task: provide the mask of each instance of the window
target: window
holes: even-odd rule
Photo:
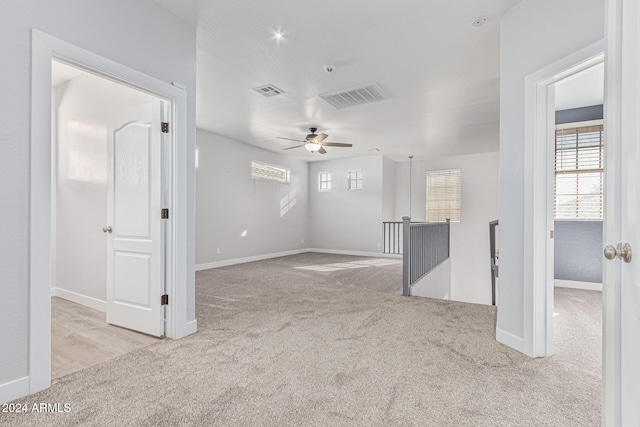
[[[348,173],[348,190],[361,190],[363,187],[362,170],[357,169],[359,170],[349,170]]]
[[[559,219],[589,219],[593,220],[602,219],[603,209],[603,125],[579,127],[556,129],[555,159],[554,205],[554,218]]]
[[[318,186],[318,190],[321,192],[327,191],[331,191],[332,185],[332,176],[331,172],[321,172],[319,175],[318,182],[319,182]]]
[[[284,183],[290,183],[290,173],[289,169],[264,163],[257,161],[252,161],[251,166],[251,174],[252,178],[256,179],[260,179],[274,181]]]
[[[427,203],[427,214],[426,218],[427,222],[444,222],[448,219],[452,222],[460,222],[461,212],[461,173],[460,169],[448,169],[450,170],[428,171],[426,175]]]

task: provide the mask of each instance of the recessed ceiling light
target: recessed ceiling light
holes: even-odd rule
[[[275,28],[273,29],[272,30],[272,40],[276,42],[276,44],[278,44],[285,43],[287,40],[285,36],[286,36],[286,31],[285,31],[281,28]]]
[[[472,24],[475,27],[479,27],[485,25],[485,24],[488,20],[489,19],[485,16],[480,16],[474,20]]]

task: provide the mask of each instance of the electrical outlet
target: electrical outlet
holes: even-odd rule
[[[220,255],[220,248],[216,248],[216,254],[219,255]]]
[[[381,242],[378,242],[377,245],[379,249],[381,246]]]
[[[304,239],[301,239],[301,243],[304,244]]]

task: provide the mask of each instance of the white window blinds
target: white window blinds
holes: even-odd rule
[[[452,222],[460,222],[461,210],[461,173],[460,169],[451,169],[447,170],[430,171],[426,173],[427,203],[427,222],[445,222],[448,218]]]
[[[554,215],[556,219],[602,219],[603,207],[603,125],[556,130],[554,204]]]

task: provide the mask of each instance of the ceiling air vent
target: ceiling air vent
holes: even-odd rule
[[[254,88],[252,89],[255,91],[266,97],[270,97],[282,94],[284,93],[284,91],[271,84],[268,84],[263,86]]]
[[[320,97],[337,109],[340,109],[388,99],[376,84],[370,84],[368,85],[331,93],[321,94]]]

